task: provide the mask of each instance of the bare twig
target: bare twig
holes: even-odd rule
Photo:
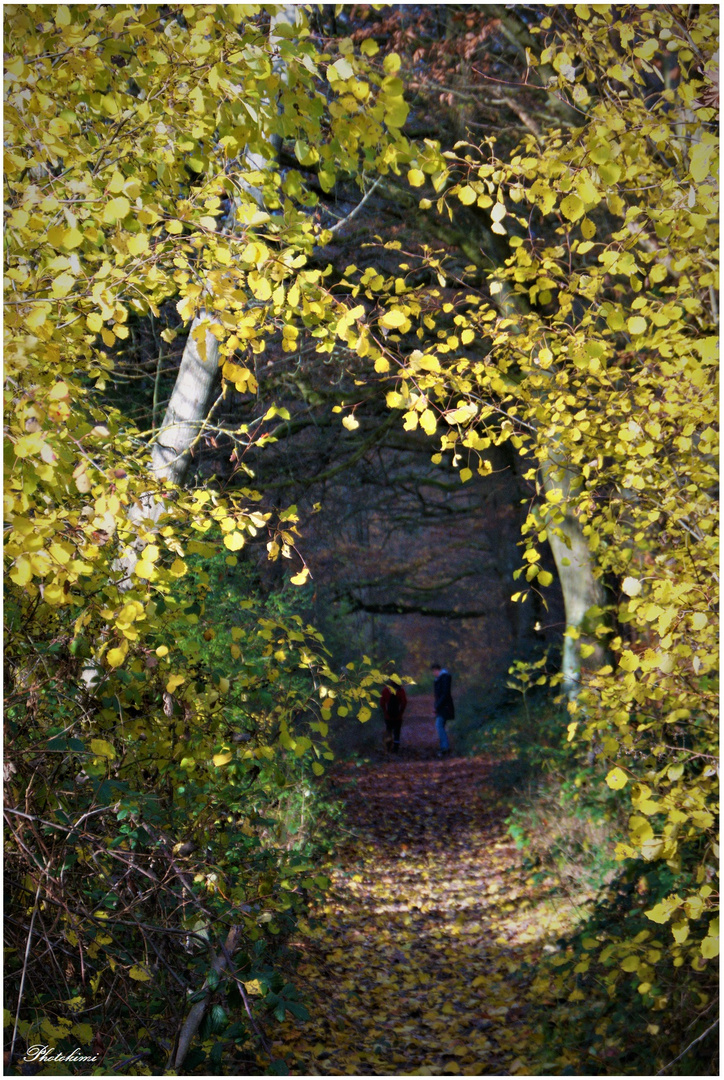
[[[113,1067],[115,1072],[119,1072],[131,1064],[143,1059],[143,1058],[151,1056],[151,1051],[143,1051],[123,1060]]]
[[[272,1050],[265,1036],[253,1015],[244,985],[232,967],[232,958],[227,952],[226,948],[222,944],[222,951],[226,956],[227,962],[229,966],[231,975],[237,986],[252,1027],[259,1038],[266,1052],[272,1057]]]
[[[27,940],[22,973],[18,995],[18,999],[10,1051],[10,1060],[12,1063],[18,1027],[25,982],[35,921],[39,904],[39,897],[41,889],[41,883],[39,882],[37,887],[33,909]]]
[[[719,1023],[718,1017],[711,1026],[708,1028],[698,1037],[689,1044],[682,1053],[662,1068],[656,1075],[659,1076],[663,1075],[672,1066],[687,1054],[691,1048],[706,1037]]]
[[[114,804],[111,806],[98,808],[87,812],[80,817],[71,827],[65,826],[21,811],[15,808],[7,807],[4,809],[4,813],[9,813],[28,820],[33,821],[50,828],[56,829],[70,834],[78,830],[82,822],[92,816],[112,810],[115,810],[118,804]]]
[[[370,188],[357,205],[347,216],[338,222],[330,229],[326,230],[334,235],[353,220],[361,211],[381,182],[382,178],[380,175],[374,182]]]
[[[541,141],[541,130],[539,125],[521,105],[515,99],[508,95],[504,95],[501,99],[518,117],[526,128],[530,130],[539,142]]]

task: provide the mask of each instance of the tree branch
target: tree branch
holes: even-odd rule
[[[708,1028],[698,1037],[689,1044],[682,1053],[662,1068],[656,1075],[659,1076],[664,1075],[667,1070],[687,1054],[691,1048],[706,1037],[719,1023],[718,1017],[711,1026]]]
[[[340,231],[344,227],[357,217],[381,182],[382,177],[380,175],[374,182],[370,188],[357,205],[348,215],[326,231],[334,235]]]
[[[370,614],[395,615],[422,615],[428,617],[443,618],[453,620],[487,618],[491,613],[490,609],[483,609],[459,610],[429,607],[422,604],[396,602],[382,603],[366,602],[345,592],[337,599],[346,599],[352,606],[352,610],[359,611],[364,611]]]
[[[177,1050],[174,1060],[174,1068],[178,1071],[182,1066],[191,1044],[205,1013],[209,998],[208,976],[203,985],[204,994],[203,998],[194,1004],[179,1034]],[[210,970],[219,976],[226,967],[229,959],[235,950],[242,933],[242,927],[234,926],[229,930],[226,941],[222,946],[222,953],[214,958]]]

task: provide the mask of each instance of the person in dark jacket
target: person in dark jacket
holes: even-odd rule
[[[437,662],[432,665],[434,680],[434,708],[436,728],[440,746],[440,756],[447,756],[450,751],[449,742],[446,731],[446,724],[448,720],[454,719],[455,713],[451,691],[452,675]]]
[[[386,728],[386,747],[396,753],[399,752],[402,721],[407,702],[406,692],[402,686],[391,679],[383,689],[380,701]]]

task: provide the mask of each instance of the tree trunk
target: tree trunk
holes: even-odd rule
[[[219,359],[219,342],[209,330],[215,319],[213,313],[202,309],[192,322],[175,385],[158,435],[153,445],[152,458],[152,472],[158,479],[168,479],[179,485],[183,483],[192,455],[192,451],[206,420],[220,382]],[[273,15],[270,22],[269,39],[272,44],[279,39],[275,37],[275,27],[282,25],[294,26],[297,22],[297,9],[295,5],[283,5]],[[270,163],[262,154],[247,148],[240,155],[245,168],[263,173]],[[250,185],[242,176],[239,182],[242,189],[260,208],[264,205],[262,189]],[[284,61],[278,54],[273,61],[273,69],[284,79]],[[272,136],[271,143],[278,150],[279,140]],[[199,347],[205,329],[205,349]]]
[[[600,617],[589,613],[593,607],[602,607],[604,600],[603,586],[595,576],[588,542],[570,505],[571,484],[576,474],[555,451],[550,451],[548,464],[542,469],[545,492],[561,491],[563,497],[561,503],[544,508],[543,519],[546,523],[549,543],[555,562],[563,594],[566,622],[562,661],[563,687],[570,700],[574,699],[580,690],[582,661],[581,646],[584,642],[594,648],[585,666],[598,667],[605,661],[605,648],[595,634],[595,629]],[[553,520],[557,512],[564,515],[562,521]]]
[[[556,566],[563,596],[566,622],[561,669],[565,694],[571,699],[577,696],[581,682],[581,644],[585,642],[594,648],[586,666],[593,667],[599,666],[605,661],[605,649],[594,635],[596,620],[586,619],[587,612],[594,606],[602,606],[604,598],[602,585],[594,574],[591,553],[577,518],[571,510],[570,501],[572,482],[578,473],[566,460],[561,451],[554,447],[548,449],[548,463],[542,467],[544,491],[561,490],[562,499],[555,508],[546,502],[542,508],[542,517],[547,526],[548,540]],[[527,313],[528,309],[524,300],[514,293],[506,281],[502,281],[498,301],[501,311],[508,317]],[[562,522],[553,523],[551,518],[556,511],[564,515]]]
[[[152,472],[159,479],[168,479],[180,486],[183,482],[192,456],[192,450],[201,432],[220,382],[219,355],[219,342],[209,329],[215,318],[203,309],[192,322],[175,385],[158,435],[152,447]],[[199,340],[205,337],[205,348],[199,348]]]

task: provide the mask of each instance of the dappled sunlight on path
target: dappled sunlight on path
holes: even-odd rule
[[[351,835],[335,856],[331,891],[299,945],[304,956],[296,980],[312,1016],[307,1022],[285,1022],[274,1049],[294,1074],[377,1075],[462,1073],[470,1075],[527,1073],[539,1047],[526,1021],[526,978],[520,970],[522,960],[534,961],[562,915],[542,906],[543,892],[532,889],[520,854],[505,836],[504,811],[490,782],[491,760],[484,757],[436,760],[426,753],[423,737],[414,748],[376,764],[340,767],[335,777],[345,800]]]

